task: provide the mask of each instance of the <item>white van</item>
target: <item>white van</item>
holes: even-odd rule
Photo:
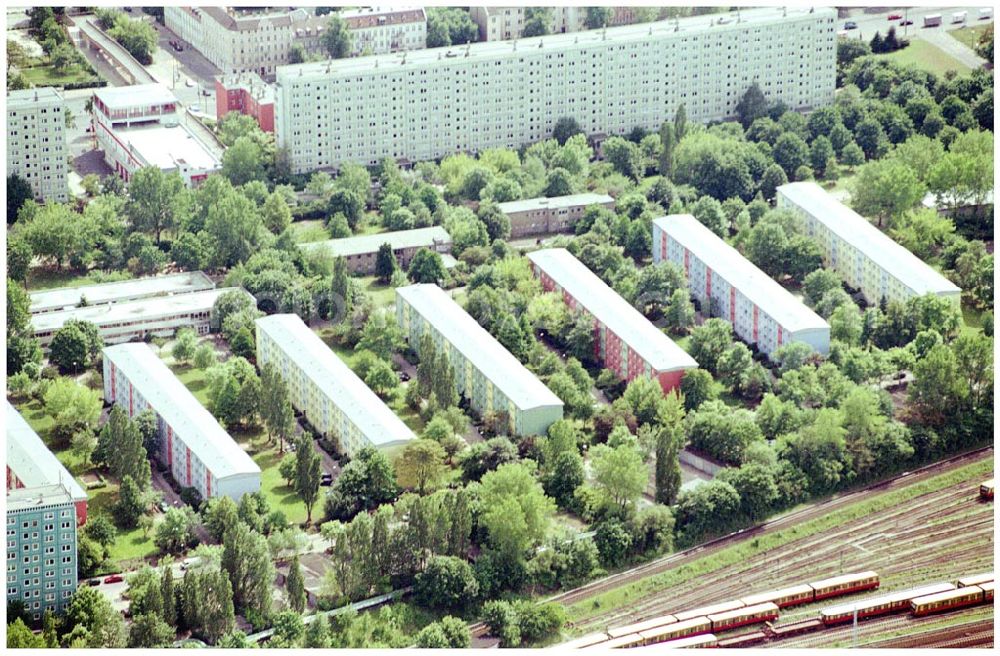
[[[993,11],[991,7],[987,7],[983,8],[980,8],[978,14],[978,19],[982,20],[991,18]]]
[[[955,24],[966,23],[967,13],[966,11],[959,11],[961,12],[956,12],[952,14],[952,23]]]

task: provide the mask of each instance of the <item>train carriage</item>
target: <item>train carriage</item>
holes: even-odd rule
[[[880,583],[878,574],[872,570],[863,572],[847,574],[815,582],[808,584],[814,589],[814,600],[818,601],[825,598],[849,594],[858,591],[874,589],[878,588]]]
[[[779,614],[778,606],[770,601],[765,603],[733,610],[722,613],[709,615],[708,619],[712,622],[712,628],[714,632],[724,631],[748,624],[760,623],[776,619]]]
[[[959,579],[958,582],[958,587],[964,587],[976,585],[981,585],[981,584],[994,581],[994,572],[989,572],[980,574],[967,576]]]
[[[984,499],[994,499],[994,479],[989,480],[985,481],[980,485],[980,497]]]
[[[677,639],[657,644],[657,649],[677,649],[700,648],[712,648],[718,646],[718,638],[713,634],[709,633]]]
[[[718,640],[718,648],[741,648],[756,645],[765,642],[769,636],[763,631],[755,631],[753,632]]]
[[[949,610],[982,603],[984,599],[984,590],[978,586],[967,586],[948,591],[915,598],[911,602],[911,609],[914,616],[922,616],[941,612],[945,612]]]
[[[994,598],[994,581],[989,581],[983,583],[978,586],[983,590],[984,594],[984,602],[992,602]]]
[[[626,635],[634,633],[639,633],[643,631],[657,628],[677,621],[674,615],[666,615],[657,617],[637,623],[610,629],[607,632],[608,637],[613,639]]]
[[[747,606],[751,606],[763,603],[771,602],[782,608],[812,602],[814,597],[814,590],[810,585],[806,584],[798,585],[744,597],[740,600]]]
[[[671,640],[711,632],[711,623],[707,617],[698,617],[677,622],[645,631],[641,633],[643,645],[657,644]]]
[[[955,586],[949,583],[939,583],[908,590],[836,606],[821,610],[820,616],[824,624],[829,625],[853,621],[856,609],[858,620],[879,615],[909,610],[912,599],[954,590]]]
[[[739,599],[730,601],[719,603],[673,614],[677,621],[681,621],[709,615],[721,613],[740,608],[745,606],[744,602]]]
[[[619,649],[636,647],[642,644],[641,634],[633,633],[626,635],[602,643],[594,645],[586,649]]]
[[[556,646],[561,649],[581,649],[599,644],[607,641],[609,636],[605,633],[601,632],[586,635]]]

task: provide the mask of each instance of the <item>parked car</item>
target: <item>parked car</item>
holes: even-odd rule
[[[86,582],[89,586],[94,587],[98,586],[101,584],[101,580],[96,578],[94,579],[90,579]]]
[[[409,374],[405,372],[400,372],[399,377],[402,382],[406,382],[410,380],[411,378]]]
[[[902,26],[908,26],[913,25],[913,20],[907,19],[905,19],[900,21],[899,25]]]
[[[850,30],[857,29],[857,23],[853,21],[846,21],[844,27],[845,30]]]
[[[121,575],[117,574],[113,574],[105,578],[103,582],[106,584],[118,583],[123,581],[125,579]]]
[[[163,512],[166,512],[169,508],[170,507],[167,501],[165,500],[161,500],[158,505],[159,509]]]
[[[888,20],[890,21],[894,20],[898,20],[902,18],[902,15],[897,13],[893,13],[888,16]]]
[[[333,481],[332,474],[328,473],[323,473],[321,476],[321,481],[320,486],[331,486]]]
[[[182,44],[178,43],[177,48],[176,48],[178,52],[180,52],[184,50],[184,46]]]

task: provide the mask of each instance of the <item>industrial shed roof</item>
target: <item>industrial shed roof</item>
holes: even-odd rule
[[[416,284],[396,289],[397,298],[401,298],[438,330],[444,338],[490,380],[509,399],[521,410],[547,406],[563,406],[562,401],[444,291],[435,284]]]
[[[414,439],[414,434],[390,408],[295,314],[277,314],[255,320],[258,328],[272,338],[298,369],[306,375],[358,428],[372,444],[378,447]]]
[[[881,268],[919,295],[928,293],[945,294],[960,293],[960,289],[905,248],[883,233],[865,218],[830,195],[813,182],[795,182],[778,187],[778,194],[814,217],[840,238],[858,249]]]
[[[36,313],[75,308],[85,296],[88,305],[100,305],[121,301],[214,289],[215,284],[207,275],[200,271],[196,271],[84,286],[43,290],[30,294],[31,303],[30,312]]]
[[[395,250],[407,248],[425,247],[433,249],[437,244],[452,244],[452,239],[448,232],[441,226],[435,226],[424,228],[355,236],[346,238],[304,243],[300,245],[303,249],[310,250],[324,249],[328,251],[334,256],[348,256],[371,253],[376,253],[382,244],[387,243]]]
[[[596,204],[614,203],[614,198],[605,194],[583,193],[553,197],[541,197],[507,202],[498,204],[499,209],[506,214],[528,211],[546,208],[566,208]]]
[[[538,250],[527,254],[528,258],[539,267],[578,302],[590,314],[628,345],[637,354],[655,370],[660,372],[673,371],[698,367],[696,361],[567,250],[560,248]]]
[[[691,215],[683,214],[654,219],[654,223],[686,248],[696,257],[743,294],[755,305],[787,330],[793,332],[809,329],[829,329],[828,323],[718,236]]]
[[[260,473],[260,468],[232,438],[209,411],[203,406],[146,343],[128,343],[103,348],[104,358],[125,376],[134,388],[173,431],[217,479]]]
[[[73,476],[60,462],[14,406],[8,401],[6,407],[6,459],[8,468],[12,471],[26,488],[39,488],[60,485],[65,488],[74,501],[88,499],[87,494]]]

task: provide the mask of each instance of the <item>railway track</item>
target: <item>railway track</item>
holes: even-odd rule
[[[969,622],[958,625],[934,629],[910,635],[859,645],[863,648],[960,648],[988,646],[993,646],[994,640],[994,627],[992,619]]]
[[[794,584],[811,577],[817,579],[834,574],[838,561],[841,571],[871,567],[887,574],[906,573],[908,579],[913,572],[930,580],[939,580],[965,571],[953,571],[955,562],[967,564],[970,571],[981,565],[993,566],[988,554],[981,559],[983,550],[962,545],[989,539],[993,531],[992,517],[982,512],[966,512],[976,495],[964,485],[956,485],[926,494],[902,506],[881,511],[870,517],[858,519],[831,530],[797,540],[750,558],[741,566],[728,567],[672,587],[669,601],[658,594],[631,600],[627,610],[605,613],[582,620],[571,626],[582,633],[630,623],[681,608],[707,604],[745,595],[748,585],[759,585],[765,588]],[[713,552],[704,546],[680,553],[629,571],[633,578],[653,575],[662,569],[683,565],[691,556],[698,557]],[[943,463],[899,479],[913,482],[948,469]],[[951,460],[952,467],[964,464],[974,456],[969,454]],[[624,583],[604,580],[604,590]],[[891,482],[873,486],[880,491],[893,486]],[[807,614],[815,611],[792,610],[790,615]],[[940,526],[928,535],[927,524]],[[601,593],[592,586],[586,589],[592,594]],[[953,519],[955,514],[961,515],[960,522]],[[567,595],[557,596],[553,600],[565,599]],[[963,556],[958,559],[950,558],[959,553]],[[979,455],[992,449],[979,450]],[[891,541],[893,549],[885,549]]]

